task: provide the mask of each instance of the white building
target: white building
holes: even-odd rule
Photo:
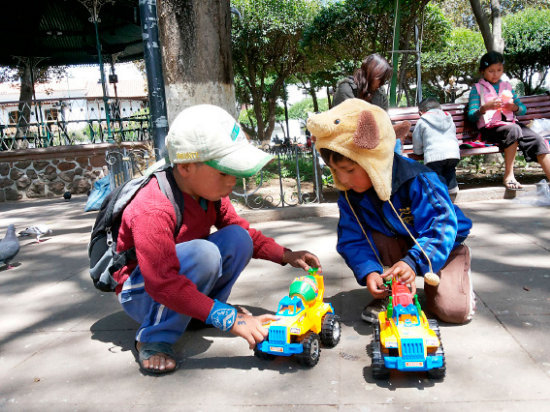
[[[69,133],[73,133],[106,119],[105,104],[103,98],[102,85],[94,81],[81,81],[67,78],[62,81],[35,85],[35,98],[32,102],[29,122],[31,127],[57,127],[61,122]],[[110,117],[113,121],[119,118],[125,120],[134,115],[142,113],[147,104],[148,96],[144,79],[134,77],[130,80],[120,79],[117,84],[109,83],[107,93],[111,106]],[[15,134],[19,120],[19,113],[18,109],[20,93],[20,83],[0,83],[0,131],[5,136],[10,137]],[[115,113],[118,106],[119,114]]]

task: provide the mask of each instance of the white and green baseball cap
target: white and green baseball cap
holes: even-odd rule
[[[218,106],[203,104],[187,108],[180,112],[172,123],[165,141],[169,159],[171,163],[183,163],[202,162],[222,172],[239,177],[249,177],[260,171],[273,157],[251,145],[236,120],[227,112]]]

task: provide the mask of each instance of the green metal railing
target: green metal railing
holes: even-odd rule
[[[151,140],[151,123],[146,101],[135,102],[139,109],[131,113],[120,115],[119,110],[114,110],[109,120],[104,116],[105,110],[101,107],[96,102],[81,98],[66,98],[64,99],[44,99],[22,104],[18,102],[8,102],[0,103],[0,151],[57,146],[93,143],[106,143],[113,139],[115,142]],[[109,130],[113,138],[109,140]]]

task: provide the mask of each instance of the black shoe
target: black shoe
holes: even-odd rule
[[[364,309],[361,314],[361,319],[366,322],[373,324],[378,322],[378,317],[379,313],[386,310],[388,302],[389,302],[387,298],[383,299],[375,299],[368,304]]]

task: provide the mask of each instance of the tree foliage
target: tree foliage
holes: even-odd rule
[[[289,118],[303,121],[307,118],[309,113],[314,113],[315,111],[313,102],[313,98],[306,98],[294,104],[289,110]],[[322,112],[328,110],[328,98],[323,98],[318,101],[318,111]]]
[[[304,28],[310,23],[319,6],[317,2],[306,0],[233,0],[232,5],[240,12],[241,18],[234,18],[232,28],[232,48],[235,74],[240,78],[235,87],[241,87],[237,92],[237,97],[241,103],[253,105],[256,124],[248,126],[255,128],[258,140],[264,140],[270,137],[274,127],[277,101],[282,94],[285,80],[295,73],[298,67],[304,60],[305,56],[300,44]]]
[[[506,59],[505,69],[509,74],[521,80],[524,84],[526,94],[535,94],[542,91],[542,85],[550,67],[550,9],[543,10],[529,8],[508,16],[504,19],[503,34],[506,45],[505,51]]]
[[[323,55],[325,60],[320,60],[321,64],[326,63],[340,67],[342,74],[350,74],[359,67],[362,60],[371,53],[379,53],[390,62],[393,45],[395,14],[395,2],[391,0],[348,0],[344,2],[331,3],[324,7],[316,17],[313,24],[305,31],[304,42],[306,50],[314,50]],[[400,23],[398,76],[401,93],[405,94],[410,102],[411,97],[409,93],[410,75],[415,61],[414,54],[414,26],[423,20],[424,11],[429,0],[399,0]],[[427,44],[431,41],[427,35]]]
[[[481,35],[480,33],[466,28],[455,28],[450,34],[442,48],[423,52],[421,61],[423,81],[431,91],[429,94],[439,98],[441,102],[449,100],[448,92],[449,78],[454,77],[459,84],[464,84],[471,86],[476,81],[478,69],[479,61],[482,55],[486,52]],[[462,90],[457,90],[456,97],[459,97],[470,88]]]

